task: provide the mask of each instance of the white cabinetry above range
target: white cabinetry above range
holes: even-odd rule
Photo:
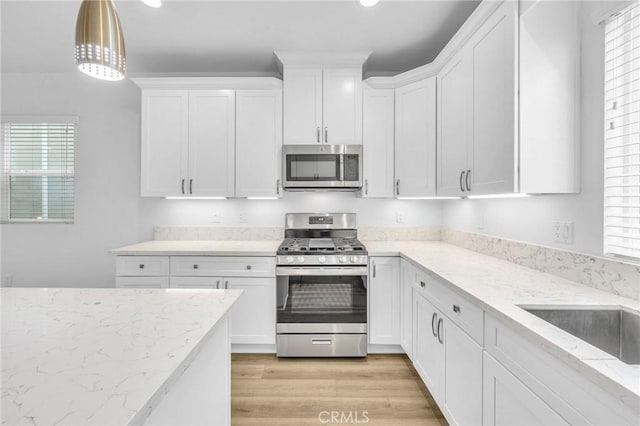
[[[213,78],[207,79],[142,78],[133,80],[142,88],[141,159],[141,195],[153,197],[211,197],[215,198],[250,197],[277,197],[281,195],[280,178],[280,165],[282,138],[282,102],[281,81],[274,79]]]

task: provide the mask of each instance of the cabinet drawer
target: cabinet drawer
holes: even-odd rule
[[[418,284],[424,293],[448,318],[454,322],[473,338],[482,345],[484,340],[484,311],[466,299],[450,290],[443,284],[425,272],[421,271],[418,274]],[[422,282],[426,283],[422,288]]]
[[[116,279],[116,288],[169,288],[169,277],[165,276],[132,277],[128,277],[118,276]]]
[[[171,256],[171,274],[174,276],[209,276],[232,277],[236,276],[245,277],[275,277],[275,257],[224,257],[202,256]]]
[[[202,289],[220,289],[224,288],[223,282],[221,277],[208,277],[186,276],[171,276],[170,281],[169,288]]]
[[[118,256],[116,259],[116,276],[165,276],[169,275],[169,256]]]

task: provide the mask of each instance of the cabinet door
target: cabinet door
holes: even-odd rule
[[[444,353],[443,346],[438,341],[436,328],[440,313],[419,291],[414,291],[413,310],[413,362],[416,369],[425,384],[436,401],[439,402],[441,398],[441,393],[442,383],[444,376]]]
[[[284,144],[312,144],[321,143],[322,131],[322,69],[297,69],[285,68],[283,73],[284,115]]]
[[[201,90],[189,92],[189,179],[187,190],[188,195],[199,196],[234,197],[235,132],[235,93],[231,90]]]
[[[472,91],[472,84],[471,65],[469,51],[465,49],[444,67],[438,77],[438,170],[437,195],[442,196],[459,196],[465,193],[466,189],[464,180],[468,167],[468,148],[471,144],[471,107],[470,98]]]
[[[172,288],[195,289],[222,289],[222,277],[210,277],[188,276],[170,276],[169,287]]]
[[[442,402],[440,406],[451,424],[466,425],[482,425],[482,347],[476,343],[473,339],[447,318],[443,317],[440,332],[444,334],[441,338],[443,342],[445,355],[444,374],[445,375]]]
[[[394,89],[373,89],[365,87],[363,93],[363,170],[364,186],[362,192],[363,198],[394,198]]]
[[[564,425],[569,423],[552,409],[539,397],[501,365],[490,355],[485,352],[483,362],[483,425],[487,426],[552,425]]]
[[[236,92],[236,197],[280,197],[282,192],[280,188],[282,136],[282,92],[278,90],[241,90]]]
[[[370,257],[370,279],[368,287],[369,305],[369,344],[375,344],[400,345],[400,266],[398,257]]]
[[[400,338],[401,346],[410,359],[413,359],[413,288],[416,284],[417,278],[417,270],[408,262],[402,259],[401,264],[401,293],[400,312],[401,310]]]
[[[401,197],[427,197],[435,195],[436,167],[436,85],[435,76],[397,89],[396,94],[395,162],[396,196]]]
[[[232,321],[231,326],[232,333],[231,341],[235,344],[275,344],[276,308],[276,295],[275,278],[224,278],[224,287],[230,289],[239,289],[244,290],[232,311],[231,316]]]
[[[517,142],[517,115],[516,58],[517,10],[518,2],[504,2],[500,7],[475,35],[470,46],[473,59],[473,94],[471,98],[473,103],[473,149],[470,156],[471,190],[472,194],[486,194],[511,193],[517,190],[516,184],[517,162],[515,149]]]
[[[145,90],[142,94],[141,121],[141,195],[154,197],[175,196],[183,195],[184,180],[188,179],[188,92],[180,90]]]
[[[355,69],[323,69],[323,128],[322,137],[325,144],[362,144],[362,67]]]

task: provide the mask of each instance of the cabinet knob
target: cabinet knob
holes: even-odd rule
[[[461,309],[460,309],[459,305],[455,305],[454,303],[453,308],[453,312],[458,313],[460,313]]]
[[[424,281],[420,281],[420,284],[421,288],[425,288],[426,287],[426,283]]]
[[[193,269],[198,269],[199,267],[199,265],[198,264],[194,264],[193,267]]]
[[[144,269],[145,265],[143,264],[139,264],[139,269]]]
[[[246,269],[248,270],[252,270],[252,265],[246,265]]]

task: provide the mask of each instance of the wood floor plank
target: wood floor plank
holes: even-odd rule
[[[342,416],[341,424],[362,424],[366,415],[367,425],[404,426],[441,426],[447,424],[435,403],[406,356],[402,355],[370,355],[366,358],[278,358],[270,354],[233,354],[232,359],[232,422],[233,426],[252,425],[270,426],[285,425],[317,425],[324,424],[319,416],[326,420],[332,415]]]

